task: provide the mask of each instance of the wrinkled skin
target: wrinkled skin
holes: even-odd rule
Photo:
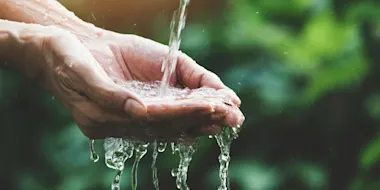
[[[41,49],[40,57],[35,59],[46,63],[41,70],[42,82],[64,105],[70,112],[83,133],[88,137],[94,139],[109,137],[133,136],[150,139],[154,136],[167,139],[174,139],[184,132],[193,137],[203,135],[210,135],[220,132],[220,125],[234,126],[243,124],[244,117],[238,108],[241,102],[234,92],[226,87],[217,76],[197,64],[184,53],[178,52],[178,64],[175,72],[170,81],[171,86],[192,88],[209,87],[219,90],[217,91],[228,96],[233,105],[221,102],[210,104],[206,98],[187,98],[175,100],[166,100],[161,99],[146,101],[133,92],[115,83],[115,81],[126,81],[135,80],[147,82],[161,80],[162,76],[161,67],[162,61],[167,54],[168,47],[148,39],[132,35],[125,35],[103,30],[91,36],[83,36],[75,35],[54,27],[48,27],[40,36],[32,48]]]

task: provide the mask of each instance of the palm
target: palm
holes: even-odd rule
[[[162,62],[168,52],[168,47],[148,39],[127,35],[112,34],[101,40],[87,43],[86,46],[100,65],[110,79],[126,81],[135,80],[145,82],[149,82],[161,80],[163,75],[161,71]],[[215,130],[213,124],[229,124],[233,125],[241,122],[241,112],[237,109],[226,107],[223,103],[212,105],[205,99],[189,100],[163,101],[154,101],[146,102],[148,110],[149,122],[153,122],[153,126],[161,126],[170,127],[172,130],[163,130],[175,132],[172,127],[180,126],[185,128],[177,128],[180,132],[186,128],[194,126],[208,125],[213,128],[209,130]],[[188,87],[192,89],[202,87],[209,87],[217,89],[228,89],[220,80],[217,76],[198,65],[190,58],[184,54],[179,53],[177,67],[170,80],[171,85]],[[240,101],[235,94],[230,91],[231,99],[236,105],[240,105]],[[159,130],[164,128],[156,128]],[[189,126],[183,126],[184,124]]]
[[[126,36],[121,36],[124,41],[120,44],[105,44],[100,46],[96,49],[92,47],[89,48],[91,53],[100,64],[104,70],[111,79],[123,80],[125,81],[136,80],[146,82],[161,80],[163,75],[161,71],[161,67],[163,60],[167,53],[167,47],[163,45],[147,39],[139,38],[138,43],[134,37]],[[172,77],[171,84],[179,84],[176,78],[176,71]]]

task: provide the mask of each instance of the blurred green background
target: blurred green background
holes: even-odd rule
[[[380,2],[376,0],[233,0],[227,1],[193,0],[190,5],[188,23],[184,31],[181,49],[190,55],[200,64],[220,75],[224,82],[236,91],[243,101],[242,108],[246,118],[240,138],[232,143],[230,174],[231,190],[380,190],[380,63]],[[81,133],[59,101],[36,86],[9,71],[0,71],[0,123],[1,127],[0,164],[0,190],[92,190],[109,189],[115,172],[105,166],[101,140],[96,142],[96,149],[101,155],[101,160],[95,164],[91,162],[87,139]],[[178,4],[177,0],[140,0],[88,1],[65,0],[64,4],[85,20],[118,32],[139,34],[167,44],[171,14]],[[209,190],[218,188],[218,160],[219,148],[214,140],[204,137],[190,167],[188,183],[192,190]],[[168,151],[158,157],[160,185],[163,190],[175,190],[175,181],[170,175],[170,169],[178,165],[178,156]],[[146,190],[153,189],[150,170],[151,156],[149,152],[141,162],[139,173],[139,189]],[[130,189],[130,171],[132,163],[130,159],[122,178],[122,189]]]

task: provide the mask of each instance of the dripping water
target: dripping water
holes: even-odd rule
[[[128,139],[116,138],[106,138],[104,142],[105,156],[105,163],[108,167],[117,171],[116,175],[113,181],[111,188],[113,190],[119,190],[120,188],[120,181],[123,169],[124,169],[125,164],[126,160],[132,157],[133,153],[134,146],[134,141]]]
[[[240,129],[240,126],[238,126],[234,128],[226,127],[223,128],[221,134],[215,135],[216,140],[218,145],[220,148],[220,154],[218,158],[219,160],[220,165],[219,172],[219,176],[221,183],[218,189],[219,190],[226,190],[230,189],[229,184],[228,170],[230,159],[230,151],[232,140],[236,139],[238,137],[238,133]]]
[[[155,142],[154,140],[153,146],[152,163],[152,167],[151,165],[152,170],[152,174],[153,182],[155,190],[159,190],[159,183],[157,171],[156,162],[158,154],[158,144],[157,139]]]
[[[178,152],[180,159],[178,168],[174,168],[171,173],[173,177],[176,177],[176,185],[177,189],[184,190],[189,190],[189,188],[187,184],[187,177],[188,169],[194,153],[197,149],[199,144],[199,140],[198,137],[192,145],[188,145],[184,143],[181,142],[177,144],[173,143],[172,144],[172,149],[173,153]]]
[[[111,189],[114,190],[120,190],[120,180],[122,172],[122,170],[117,170],[117,173],[113,181]]]
[[[137,186],[138,180],[137,182],[138,172],[137,174],[138,170],[139,163],[143,156],[147,153],[147,149],[149,144],[147,143],[145,144],[140,142],[137,142],[136,146],[135,144],[135,160],[132,169],[132,190],[137,190]]]
[[[167,144],[166,142],[158,142],[158,152],[162,153],[163,152],[166,150]]]
[[[95,161],[95,163],[99,161],[99,156],[95,151],[94,144],[95,140],[91,139],[89,139],[90,149],[90,158],[94,163]]]

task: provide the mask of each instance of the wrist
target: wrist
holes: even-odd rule
[[[55,0],[0,0],[0,19],[4,19],[13,21],[17,22],[32,23],[39,24],[45,26],[50,26],[52,25],[65,30],[69,31],[75,35],[81,40],[92,38],[96,38],[101,34],[103,30],[89,23],[84,21],[65,8],[65,7]]]
[[[42,47],[46,29],[42,25],[30,24],[18,23],[4,20],[0,20],[0,60],[3,64],[2,67],[8,67],[16,70],[24,74],[29,78],[36,78],[41,73],[44,62],[45,64],[44,56],[42,56]]]

